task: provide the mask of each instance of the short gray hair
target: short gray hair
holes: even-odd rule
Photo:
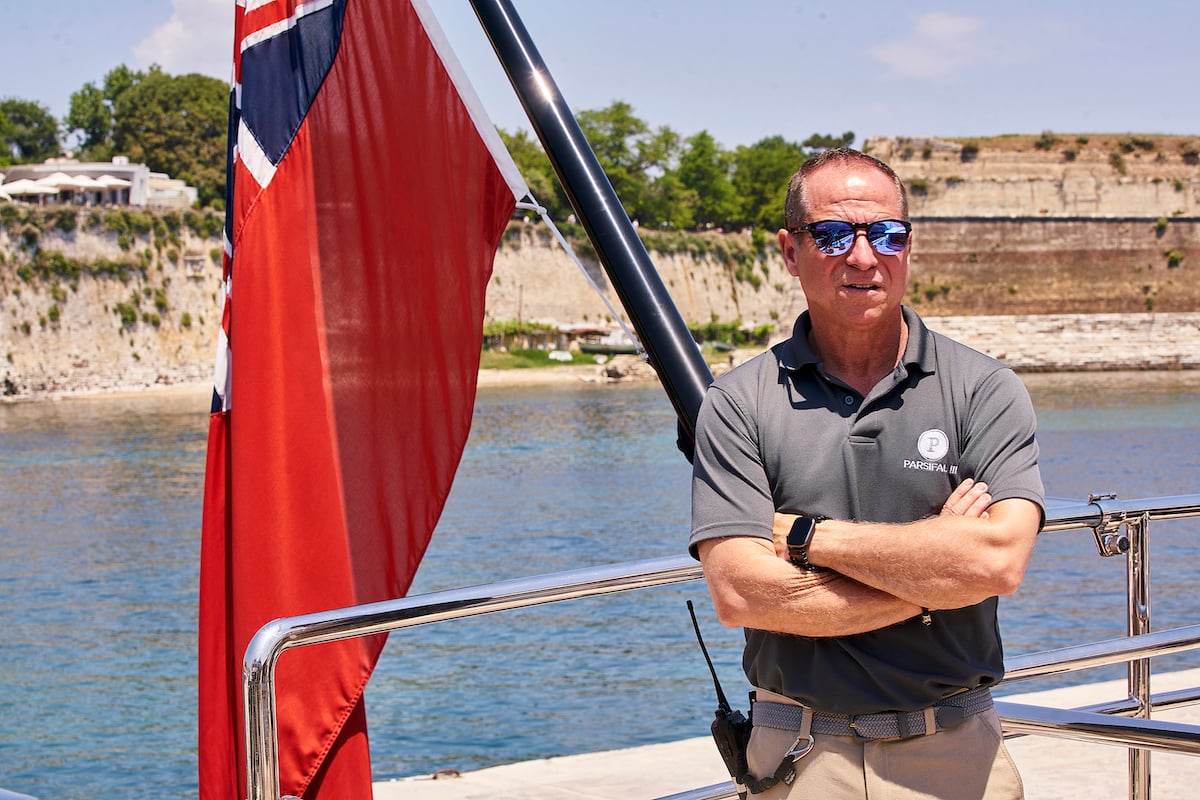
[[[805,161],[789,181],[785,204],[785,222],[787,229],[793,231],[806,223],[809,214],[807,192],[807,180],[815,171],[829,164],[850,165],[856,164],[876,168],[886,175],[894,183],[901,202],[902,218],[908,220],[908,200],[904,184],[892,168],[884,162],[863,152],[847,147],[840,147],[824,151]]]

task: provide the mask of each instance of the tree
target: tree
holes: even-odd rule
[[[661,126],[638,144],[642,163],[648,178],[646,193],[638,210],[638,216],[642,223],[655,228],[677,228],[691,225],[698,198],[681,182],[678,171],[678,163],[681,147],[681,136],[668,126]]]
[[[0,165],[6,165],[11,163],[12,155],[8,148],[8,144],[12,139],[11,126],[4,112],[0,109],[0,143],[3,147],[0,151]]]
[[[650,128],[644,121],[634,116],[632,107],[628,103],[616,101],[607,108],[599,110],[586,110],[578,113],[577,121],[629,216],[638,220],[645,204],[649,180],[641,148]]]
[[[553,219],[561,220],[571,213],[571,208],[564,192],[557,180],[549,159],[537,141],[525,130],[519,130],[514,134],[509,134],[502,129],[497,129],[502,141],[512,157],[537,202],[544,206]]]
[[[197,74],[171,77],[153,67],[149,72],[116,94],[113,103],[113,152],[125,154],[155,170],[186,181],[197,188],[201,205],[224,197],[228,112],[228,86],[220,80]]]
[[[738,209],[737,196],[730,178],[732,163],[731,154],[719,145],[705,129],[688,139],[678,167],[679,181],[697,198],[690,222],[697,228],[724,226],[736,217]]]
[[[10,154],[15,163],[39,162],[58,155],[61,149],[58,138],[58,125],[48,108],[37,102],[12,98],[0,99],[0,113],[7,121],[7,125],[3,126],[4,139],[2,143],[4,151]]]
[[[113,154],[111,150],[111,140],[113,125],[111,104],[100,89],[92,83],[87,83],[78,91],[71,95],[69,111],[65,120],[65,125],[69,133],[79,133],[81,137],[80,146],[81,156],[88,160],[109,160]]]
[[[736,220],[739,226],[755,226],[774,232],[783,226],[783,209],[787,186],[791,176],[808,157],[801,145],[787,141],[781,136],[773,136],[761,140],[752,145],[739,147],[734,154],[734,170],[732,182],[741,203],[741,211]]]
[[[817,134],[815,133],[803,142],[802,146],[809,149],[815,153],[820,151],[842,147],[846,147],[853,143],[856,135],[851,131],[846,131],[840,137],[836,137],[831,134]]]
[[[100,87],[89,82],[71,96],[69,111],[64,123],[68,132],[81,134],[80,148],[82,157],[93,160],[108,160],[115,154],[113,140],[115,125],[114,111],[118,98],[151,75],[162,75],[161,67],[152,64],[147,72],[133,70],[123,64],[114,68],[107,73]]]

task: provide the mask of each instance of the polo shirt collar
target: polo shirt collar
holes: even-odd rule
[[[936,357],[931,333],[916,312],[906,306],[902,306],[903,317],[908,327],[909,335],[902,361],[903,365],[915,367],[925,374],[934,374],[936,366]],[[808,311],[804,311],[795,322],[792,335],[784,347],[778,348],[778,360],[781,367],[790,371],[797,371],[808,365],[816,366],[819,361],[808,342],[808,335],[812,327],[811,318]]]

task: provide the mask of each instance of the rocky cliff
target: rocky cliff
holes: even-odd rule
[[[1167,350],[1126,363],[1118,347],[1099,342],[1102,366],[1193,366],[1200,343],[1200,171],[1189,140],[1173,137],[1042,136],[978,141],[870,140],[866,147],[892,163],[910,187],[915,239],[909,301],[926,317],[955,318],[1008,315],[1136,315],[1134,336],[1149,335]],[[206,380],[210,375],[220,311],[219,239],[179,225],[119,231],[94,223],[94,211],[80,212],[73,224],[63,224],[62,209],[6,211],[0,231],[0,369],[4,394],[18,397],[131,388]],[[805,300],[774,250],[773,234],[731,233],[675,234],[643,234],[664,283],[687,321],[790,325]],[[498,252],[486,299],[488,320],[604,325],[620,303],[590,248],[580,246],[582,271],[557,247],[541,223],[513,222]],[[1086,342],[1109,334],[1063,317],[1051,326]],[[1006,352],[1031,352],[1029,368],[1063,361],[1019,343],[1003,345]],[[1002,329],[1031,331],[1037,340],[1049,336],[1043,327],[1009,323]],[[1160,336],[1169,317],[1171,337]]]

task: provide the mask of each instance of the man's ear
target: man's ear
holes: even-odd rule
[[[778,233],[778,239],[782,258],[789,273],[795,277],[799,277],[797,261],[798,255],[798,245],[794,236],[786,229],[780,229]]]

